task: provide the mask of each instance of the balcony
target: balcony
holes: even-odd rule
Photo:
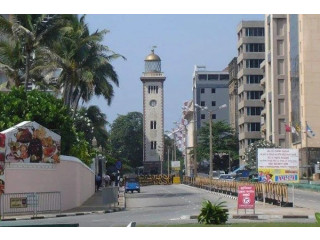
[[[261,96],[261,101],[266,102],[266,93],[263,93]]]
[[[265,76],[261,79],[260,84],[261,86],[265,87],[265,85],[266,81]]]
[[[261,116],[265,116],[266,114],[266,109],[264,108],[261,112]]]

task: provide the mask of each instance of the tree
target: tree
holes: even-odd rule
[[[106,115],[100,111],[99,107],[94,105],[92,106],[87,107],[89,108],[82,107],[76,114],[74,119],[74,123],[77,131],[82,132],[86,135],[83,135],[88,143],[92,143],[93,137],[95,137],[97,141],[97,145],[103,147],[101,148],[105,149],[107,148],[108,140],[108,133],[106,129],[106,124],[108,123],[106,119]]]
[[[84,134],[76,131],[73,121],[68,110],[61,100],[57,99],[53,96],[51,94],[34,90],[27,92],[26,93],[22,87],[18,88],[14,88],[8,93],[0,93],[0,131],[7,129],[23,121],[35,121],[56,133],[61,135],[61,153],[67,155],[72,155],[80,159],[89,165],[91,160],[91,156],[92,152],[88,142],[84,139]]]
[[[251,143],[245,151],[244,156],[246,160],[247,166],[248,168],[253,169],[257,169],[258,162],[257,161],[257,157],[258,149],[261,148],[276,148],[278,147],[274,144],[263,139],[252,143]]]
[[[230,155],[234,162],[238,161],[238,140],[235,134],[233,129],[228,124],[223,121],[217,121],[212,124],[212,131],[213,135],[212,139],[213,146],[212,144],[213,154],[215,155],[220,153],[220,154],[224,153]],[[209,128],[209,124],[207,123],[198,131],[197,155],[197,161],[205,160],[209,160],[210,156],[209,151],[210,153]],[[222,170],[219,168],[228,169],[228,162],[225,162],[225,165],[219,164],[213,164],[213,169]]]
[[[143,162],[143,117],[142,113],[138,112],[131,112],[126,115],[119,115],[116,119],[111,126],[110,136],[110,140],[112,155],[116,159],[124,161],[122,162],[133,168],[141,166]]]
[[[9,78],[13,77],[15,82],[17,82],[17,74],[13,74],[17,71],[23,70],[23,75],[19,74],[19,81],[23,76],[25,83],[25,90],[27,90],[28,83],[29,83],[31,66],[33,62],[33,57],[36,50],[42,48],[41,42],[46,40],[47,35],[51,37],[52,35],[48,34],[51,28],[55,23],[56,14],[49,18],[47,14],[18,14],[16,15],[12,15],[9,20],[6,19],[2,16],[0,16],[0,32],[4,41],[2,43],[2,52],[0,52],[1,58],[7,58],[7,61],[1,61],[2,67]],[[4,44],[9,42],[13,40],[12,45],[6,44],[6,47],[10,47],[12,51],[4,51]],[[10,59],[10,55],[14,51],[18,57],[17,61]],[[22,54],[25,58],[24,62],[24,66],[22,69],[20,62]]]
[[[6,38],[1,38],[0,41],[0,71],[4,72],[8,78],[8,80],[6,86],[8,89],[14,86],[16,86],[17,87],[21,85],[22,81],[22,76],[25,68],[24,65],[24,57],[21,50],[21,44],[19,41],[13,40],[15,39],[10,40]]]
[[[107,46],[101,44],[103,37],[109,32],[106,30],[96,31],[90,35],[88,26],[85,22],[85,15],[79,19],[77,15],[62,15],[61,17],[65,22],[65,26],[60,29],[59,41],[52,44],[49,51],[44,50],[39,52],[38,56],[40,65],[34,71],[52,71],[58,68],[62,70],[58,80],[58,89],[62,90],[62,93],[65,105],[76,110],[81,99],[85,102],[89,101],[93,95],[102,96],[106,99],[109,105],[114,94],[113,85],[119,86],[118,76],[110,62],[120,57],[124,57],[111,51]]]

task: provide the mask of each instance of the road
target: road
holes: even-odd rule
[[[203,200],[209,200],[214,202],[220,199],[225,201],[231,215],[236,213],[236,207],[237,201],[230,198],[222,198],[218,195],[205,190],[192,187],[180,184],[182,185],[156,186],[146,186],[141,188],[141,193],[130,193],[126,194],[127,207],[125,211],[103,214],[95,214],[58,218],[52,218],[37,220],[22,220],[14,222],[0,222],[0,226],[16,224],[47,224],[70,223],[78,223],[82,227],[107,227],[126,226],[131,222],[136,222],[138,226],[162,225],[164,226],[181,223],[196,223],[197,219],[190,219],[190,216],[194,216],[199,214]],[[267,211],[277,214],[281,211],[286,211],[290,213],[292,210],[288,208],[282,208],[270,205],[263,206],[262,203],[257,203],[256,214],[262,214]],[[275,219],[267,221],[279,221],[279,219]],[[296,194],[297,203],[298,205],[298,194]],[[228,222],[234,222],[235,220],[231,219]],[[236,220],[237,221],[249,221],[247,220]],[[304,220],[297,220],[300,222]]]
[[[302,207],[315,210],[316,212],[320,212],[320,192],[316,192],[308,190],[294,189],[291,187],[289,189],[289,201],[294,201],[294,206],[298,207]],[[294,191],[294,195],[293,193]]]

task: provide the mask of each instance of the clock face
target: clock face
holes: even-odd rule
[[[151,107],[155,107],[157,103],[157,101],[155,100],[151,100],[150,103],[149,103]]]

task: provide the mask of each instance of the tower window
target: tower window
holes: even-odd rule
[[[205,119],[205,114],[201,114],[201,118],[202,120]]]
[[[148,86],[148,91],[149,95],[151,93],[156,93],[157,95],[158,91],[158,86]]]
[[[151,121],[150,124],[150,128],[152,129],[156,129],[156,121]]]
[[[205,88],[201,88],[200,91],[202,94],[205,93]]]
[[[154,150],[155,150],[157,146],[157,142],[155,141],[151,141],[151,149]]]
[[[211,93],[215,93],[215,88],[211,88]]]
[[[201,101],[200,104],[201,106],[205,106],[205,101]]]
[[[212,106],[216,106],[216,101],[212,101]]]
[[[212,114],[212,119],[216,119],[216,114]]]

